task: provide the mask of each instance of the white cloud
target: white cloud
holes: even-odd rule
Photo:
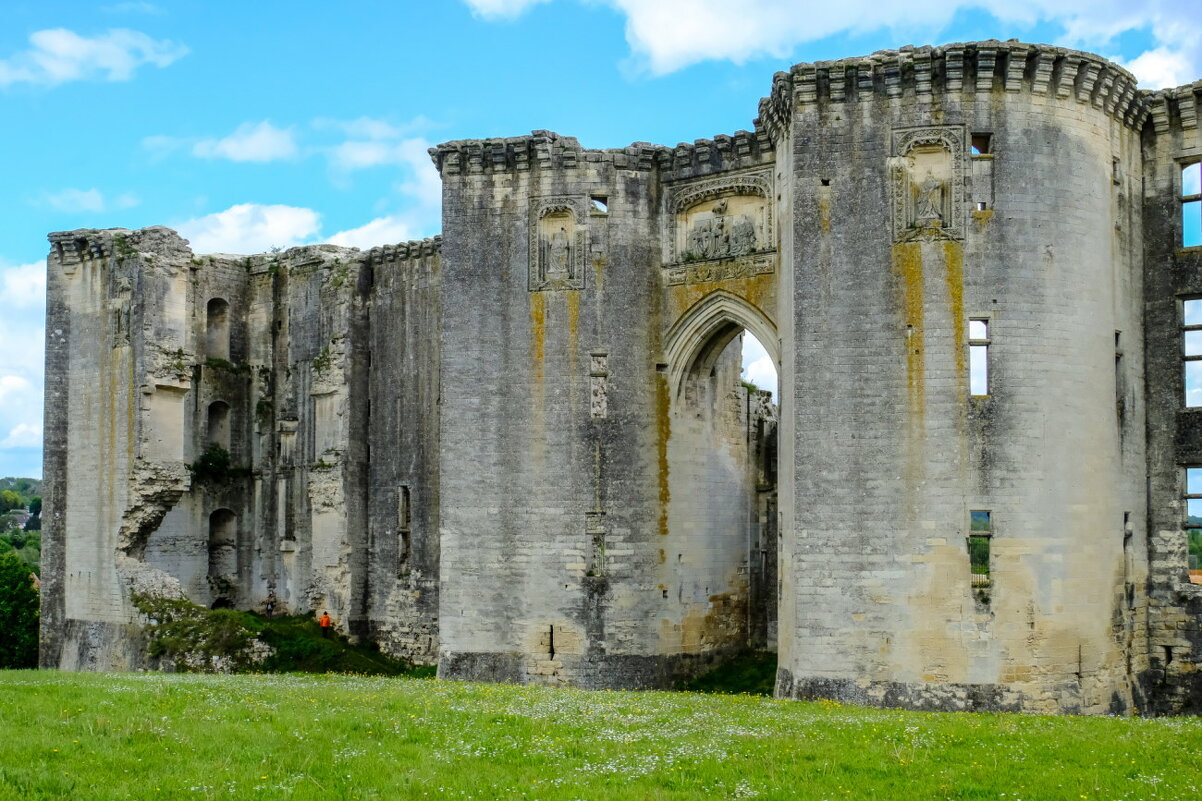
[[[0,403],[2,403],[11,396],[30,391],[32,387],[31,383],[26,379],[20,376],[14,375],[4,375],[0,377]]]
[[[419,115],[407,123],[396,124],[383,120],[367,117],[362,117],[352,120],[342,120],[327,118],[319,118],[312,121],[312,127],[318,130],[337,130],[354,139],[384,140],[401,138],[412,133],[434,127],[433,123],[423,115]]]
[[[399,196],[407,202],[407,207],[400,212],[380,216],[363,225],[336,233],[327,240],[331,243],[344,246],[366,248],[405,241],[426,235],[437,229],[441,221],[441,179],[428,154],[430,143],[423,138],[415,137],[397,141],[365,140],[344,142],[329,149],[330,165],[337,170],[347,171],[384,166],[398,166],[406,177],[394,186]]]
[[[328,242],[335,245],[365,249],[382,244],[393,244],[408,241],[415,238],[413,224],[403,215],[391,215],[377,218],[362,226],[339,232],[329,237]]]
[[[42,446],[42,425],[34,423],[19,423],[11,429],[7,437],[0,442],[0,449],[19,448],[36,448]]]
[[[48,193],[44,198],[46,203],[56,210],[69,213],[88,212],[102,212],[108,210],[124,209],[138,205],[139,199],[131,193],[124,193],[110,200],[106,199],[103,193],[95,188],[85,190],[69,188],[56,193]]]
[[[0,294],[6,306],[22,308],[36,307],[42,308],[45,302],[46,280],[46,266],[40,262],[0,269]]]
[[[23,352],[0,355],[0,432],[9,432],[0,441],[0,475],[40,475],[40,460],[42,412],[42,377],[43,329],[29,320],[16,320],[15,325],[6,320],[0,322],[0,334],[9,350],[28,349]]]
[[[743,379],[752,383],[761,389],[777,392],[778,379],[777,372],[772,359],[763,346],[750,332],[745,332],[743,338],[742,353]]]
[[[81,36],[65,28],[37,31],[29,36],[30,49],[18,52],[6,59],[0,59],[0,87],[18,83],[29,83],[51,86],[75,80],[96,80],[119,81],[129,80],[140,66],[148,64],[164,68],[189,52],[186,47],[167,40],[155,40],[143,33],[127,29],[112,29],[105,33],[91,38]]]
[[[397,146],[390,142],[372,141],[350,141],[342,143],[331,148],[330,155],[333,166],[343,170],[352,170],[398,163],[399,155],[397,151]]]
[[[0,296],[4,301],[4,309],[0,316],[0,341],[5,344],[0,350],[0,475],[40,475],[40,459],[45,329],[45,264],[38,263],[10,266],[0,258]]]
[[[1128,63],[1134,72],[1151,86],[1180,83],[1202,73],[1202,31],[1194,5],[1180,0],[913,0],[907,3],[882,3],[877,0],[846,0],[840,3],[803,3],[796,0],[600,0],[625,16],[625,35],[635,60],[657,76],[706,60],[728,60],[738,63],[757,57],[785,58],[797,45],[838,34],[862,34],[887,28],[899,41],[938,42],[958,11],[983,10],[1005,23],[1025,29],[1041,22],[1058,23],[1065,31],[1058,44],[1103,52],[1121,33],[1150,31],[1155,46]],[[535,4],[530,0],[464,0],[478,16],[488,19],[516,17]]]
[[[174,227],[191,243],[194,251],[200,253],[224,253],[247,254],[264,252],[273,247],[288,247],[302,243],[318,234],[320,227],[320,215],[311,209],[281,205],[264,205],[247,203],[235,205],[224,211],[185,221]]]
[[[516,18],[530,7],[548,0],[465,0],[475,15],[488,19],[503,18]]]
[[[296,158],[298,152],[292,129],[279,129],[267,121],[257,123],[244,123],[229,135],[221,139],[205,139],[195,143],[192,149],[193,155],[203,158],[221,158],[239,162],[266,162],[275,160]],[[164,145],[168,137],[150,137],[154,142],[151,147]],[[142,140],[145,146],[149,140]]]
[[[1144,53],[1123,65],[1135,75],[1142,88],[1151,89],[1174,87],[1187,83],[1197,77],[1197,70],[1187,54],[1182,51],[1175,51],[1166,47],[1160,47]]]

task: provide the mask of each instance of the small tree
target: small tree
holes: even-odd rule
[[[31,568],[10,552],[0,554],[0,619],[5,622],[6,632],[0,639],[0,668],[32,668],[37,666],[38,652],[38,625],[40,610],[40,595],[34,585]]]
[[[7,512],[14,509],[24,508],[24,504],[20,495],[16,492],[12,490],[2,490],[0,493],[0,512]]]

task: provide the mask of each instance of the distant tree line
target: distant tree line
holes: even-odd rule
[[[0,620],[5,621],[5,636],[0,638],[0,668],[36,668],[38,655],[38,622],[40,611],[40,576],[42,483],[39,479],[5,477],[0,479]]]

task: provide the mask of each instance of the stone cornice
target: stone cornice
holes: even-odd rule
[[[704,173],[757,165],[772,158],[773,145],[765,130],[757,129],[679,144],[674,147],[637,142],[620,149],[588,150],[581,147],[576,139],[547,131],[535,131],[529,136],[482,140],[459,140],[441,144],[429,151],[436,166],[443,176],[474,175],[507,172],[522,172],[538,169],[568,170],[588,167],[593,164],[607,163],[618,169],[644,171],[659,170]]]
[[[367,251],[363,256],[365,263],[373,265],[399,261],[414,260],[431,257],[441,251],[442,236],[435,237],[395,244],[374,247]]]
[[[1132,128],[1141,128],[1149,112],[1148,93],[1138,89],[1135,77],[1118,65],[1096,55],[1053,46],[994,40],[879,51],[869,56],[795,65],[790,71],[775,74],[770,96],[761,100],[759,123],[777,142],[784,135],[793,112],[824,104],[850,102],[869,97],[925,100],[979,94],[1024,92],[1092,105]]]
[[[1151,118],[1156,134],[1163,134],[1169,131],[1171,127],[1175,126],[1183,130],[1196,130],[1198,126],[1198,111],[1202,98],[1202,79],[1189,84],[1148,94],[1147,99]]]

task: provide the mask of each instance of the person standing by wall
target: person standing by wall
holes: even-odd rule
[[[325,610],[319,620],[319,624],[321,628],[323,638],[328,638],[332,622],[331,618]]]

